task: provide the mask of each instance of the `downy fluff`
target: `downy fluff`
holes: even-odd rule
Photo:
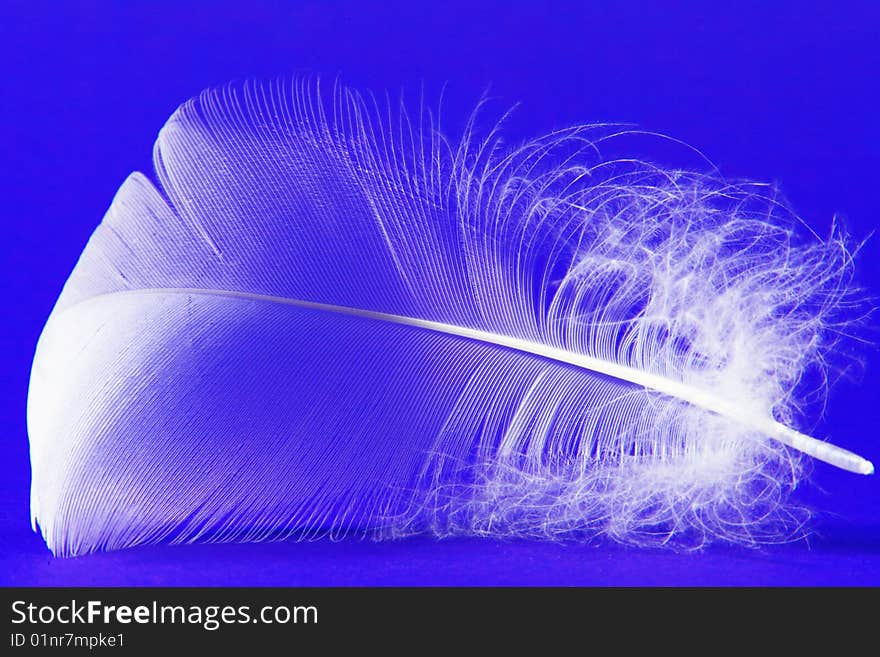
[[[853,314],[851,255],[838,231],[823,241],[808,233],[766,187],[602,156],[603,147],[621,128],[576,125],[512,147],[476,112],[457,141],[446,139],[425,107],[413,113],[339,87],[322,96],[313,82],[300,81],[211,90],[182,106],[162,129],[155,147],[155,180],[136,172],[124,182],[68,280],[38,343],[28,398],[33,518],[55,555],[74,555],[142,544],[354,536],[392,537],[418,533],[611,539],[631,543],[699,546],[714,538],[750,544],[787,539],[798,534],[807,514],[787,500],[804,471],[803,452],[856,472],[869,473],[868,461],[799,433],[804,407],[822,394],[841,325]]]

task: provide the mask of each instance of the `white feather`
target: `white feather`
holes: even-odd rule
[[[497,128],[478,138],[476,113],[457,143],[443,138],[425,109],[414,122],[403,108],[392,112],[338,87],[328,103],[301,81],[292,88],[253,85],[207,93],[180,108],[162,130],[154,150],[158,185],[135,173],[122,186],[68,281],[38,344],[27,405],[33,475],[32,515],[54,553],[68,555],[156,542],[247,541],[357,533],[380,537],[418,532],[611,538],[627,542],[700,544],[713,537],[748,543],[789,538],[805,517],[787,498],[801,475],[801,452],[864,475],[874,470],[865,459],[797,431],[812,375],[825,376],[842,326],[853,319],[852,258],[840,235],[825,241],[797,235],[797,221],[761,187],[626,160],[604,161],[598,147],[615,134],[613,126],[577,126],[505,149]]]

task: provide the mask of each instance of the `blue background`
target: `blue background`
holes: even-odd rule
[[[236,79],[316,72],[374,91],[426,88],[435,92],[447,81],[451,113],[466,111],[488,86],[502,106],[523,102],[509,130],[516,139],[579,122],[625,121],[678,138],[702,150],[727,176],[777,182],[797,212],[822,235],[837,212],[855,238],[867,238],[879,222],[880,123],[877,110],[880,64],[880,10],[874,2],[582,2],[418,2],[414,3],[246,2],[4,2],[0,11],[0,143],[2,147],[0,269],[4,291],[0,412],[0,584],[233,584],[244,585],[415,584],[880,584],[880,479],[843,473],[819,464],[798,497],[820,511],[811,542],[753,550],[719,546],[694,554],[563,544],[419,539],[383,544],[357,542],[149,548],[55,561],[28,523],[29,474],[25,412],[29,367],[40,330],[77,257],[128,172],[150,171],[151,142],[176,105],[205,88]],[[863,345],[864,373],[837,386],[816,432],[879,462],[876,428],[880,425],[880,354],[875,346]],[[859,281],[874,294],[880,292],[877,237],[859,258]]]

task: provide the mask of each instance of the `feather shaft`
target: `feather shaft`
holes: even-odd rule
[[[214,290],[191,288],[155,288],[115,292],[114,295],[135,295],[155,293],[230,297],[289,305],[405,325],[468,338],[540,356],[624,381],[685,402],[742,424],[801,452],[838,468],[858,474],[870,475],[875,472],[871,462],[846,449],[799,432],[771,418],[762,417],[744,412],[719,396],[661,376],[616,363],[539,343],[485,331],[428,320],[343,306],[275,296],[227,290]],[[82,303],[98,299],[108,295],[98,295]]]

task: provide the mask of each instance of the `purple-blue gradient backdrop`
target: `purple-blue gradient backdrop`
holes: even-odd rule
[[[488,87],[502,105],[523,102],[511,126],[513,139],[578,122],[625,121],[673,136],[699,148],[728,176],[778,182],[791,204],[819,234],[825,234],[836,212],[855,237],[866,238],[880,223],[880,122],[877,110],[880,67],[880,4],[873,2],[481,2],[477,1],[344,3],[323,1],[157,2],[45,2],[8,0],[0,5],[0,134],[2,146],[0,268],[3,285],[0,386],[0,584],[71,585],[591,584],[613,585],[776,584],[880,584],[880,479],[843,473],[820,464],[798,497],[822,512],[814,524],[818,533],[810,542],[756,550],[716,547],[694,554],[564,544],[419,539],[387,544],[360,542],[146,548],[68,560],[54,560],[28,522],[29,471],[25,408],[29,370],[37,337],[59,291],[120,183],[131,170],[150,171],[151,145],[159,129],[178,104],[205,88],[231,80],[315,72],[375,91],[440,87],[446,81],[450,105],[466,108]],[[880,462],[880,351],[864,346],[865,373],[836,387],[817,432]],[[880,295],[877,236],[865,248],[859,263],[859,281]]]

